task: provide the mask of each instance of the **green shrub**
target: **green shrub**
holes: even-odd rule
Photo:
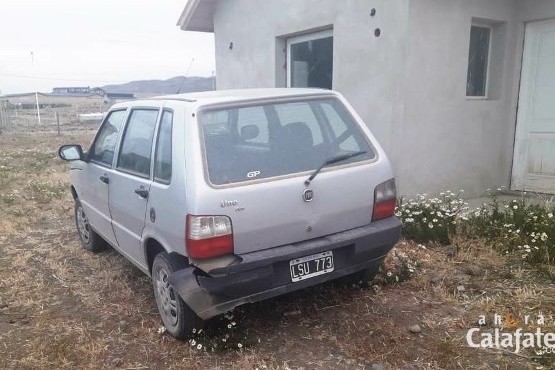
[[[555,255],[555,221],[553,217],[554,207],[548,204],[543,205],[533,204],[524,199],[515,200],[505,203],[498,202],[496,195],[492,195],[490,203],[470,215],[466,229],[478,237],[484,238],[502,252],[518,254],[524,259],[534,263],[553,263]]]
[[[403,223],[403,233],[406,238],[421,242],[437,242],[443,244],[449,243],[455,234],[466,238],[482,238],[502,252],[508,254],[515,254],[532,263],[555,263],[555,220],[553,216],[555,209],[554,204],[546,203],[542,205],[529,202],[524,198],[507,202],[501,202],[495,193],[490,193],[490,202],[477,209],[470,211],[460,192],[456,194],[447,190],[435,198],[429,198],[425,195],[420,195],[406,202],[401,199],[395,213]]]
[[[426,194],[418,195],[413,199],[406,201],[402,198],[399,200],[396,214],[403,224],[403,234],[406,238],[414,240],[418,242],[438,242],[444,244],[450,243],[451,237],[455,231],[457,224],[460,220],[458,216],[468,208],[467,204],[461,196],[462,191],[457,194],[450,191],[440,193],[439,197],[429,198]]]

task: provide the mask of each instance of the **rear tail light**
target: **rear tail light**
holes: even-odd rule
[[[187,215],[186,220],[186,247],[189,258],[198,259],[202,259],[214,257],[233,253],[233,236],[231,220],[228,216],[201,216]]]
[[[395,210],[396,202],[396,188],[394,179],[391,179],[376,186],[374,193],[374,206],[373,210],[372,219],[374,221],[386,218],[393,216]]]

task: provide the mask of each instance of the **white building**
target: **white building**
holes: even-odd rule
[[[512,189],[555,193],[555,0],[215,0],[189,0],[179,20],[180,28],[186,31],[215,32],[217,89],[234,88],[304,86],[332,88],[344,94],[367,123],[387,151],[394,165],[400,194],[465,189],[469,195],[483,194],[488,187],[506,186]]]

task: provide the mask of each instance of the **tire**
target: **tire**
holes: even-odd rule
[[[154,294],[158,310],[164,325],[169,333],[174,337],[178,339],[185,339],[190,335],[193,329],[202,327],[203,322],[189,307],[167,281],[168,276],[172,273],[186,267],[180,259],[172,256],[165,252],[161,252],[155,257],[152,268],[152,281]]]
[[[83,207],[78,199],[76,199],[75,204],[74,213],[76,226],[78,231],[79,237],[80,242],[83,248],[94,253],[98,253],[106,248],[106,243],[104,239],[92,229],[90,225],[86,214]]]

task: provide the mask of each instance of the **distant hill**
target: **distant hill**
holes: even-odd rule
[[[111,93],[134,93],[137,97],[146,96],[192,92],[203,91],[208,91],[213,89],[213,77],[189,77],[179,76],[164,80],[144,80],[134,81],[122,84],[101,86],[104,91]]]

